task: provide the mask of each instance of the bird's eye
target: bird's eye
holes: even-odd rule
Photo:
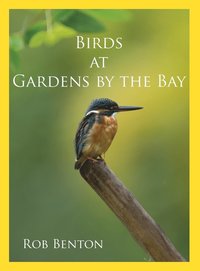
[[[109,109],[114,110],[118,108],[115,106],[113,106]]]

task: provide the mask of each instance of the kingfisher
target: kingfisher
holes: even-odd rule
[[[110,146],[115,135],[118,127],[116,117],[115,118],[116,113],[121,112],[141,109],[144,107],[138,106],[120,106],[114,101],[107,98],[100,98],[92,101],[78,127],[75,137],[75,143],[76,159],[74,168],[79,170],[87,159],[95,160],[98,159],[102,159],[102,155],[107,151]]]

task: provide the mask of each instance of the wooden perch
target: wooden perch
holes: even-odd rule
[[[81,175],[111,209],[127,228],[131,234],[139,243],[151,256],[155,261],[176,262],[185,261],[185,260],[176,249],[169,239],[165,235],[161,229],[135,198],[122,183],[106,165],[104,161],[100,160],[96,162],[91,160],[87,160],[81,168],[80,171]]]

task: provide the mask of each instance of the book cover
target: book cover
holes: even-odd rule
[[[189,99],[190,92],[189,55],[189,8],[161,9],[94,7],[52,7],[47,5],[39,8],[34,6],[26,8],[9,8],[8,18],[9,22],[9,257],[8,261],[15,264],[21,262],[31,263],[45,262],[69,264],[89,262],[98,263],[129,263],[161,261],[183,261],[190,262],[189,203]],[[74,168],[76,160],[80,161],[78,171]],[[126,111],[120,106],[135,106]],[[171,253],[178,257],[170,258]],[[107,176],[114,182],[109,183]],[[118,127],[115,132],[115,121]],[[165,241],[160,243],[159,237]],[[91,147],[85,148],[91,143]]]

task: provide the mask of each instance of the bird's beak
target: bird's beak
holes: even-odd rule
[[[129,111],[143,109],[143,107],[139,106],[120,106],[114,111],[118,112]]]

